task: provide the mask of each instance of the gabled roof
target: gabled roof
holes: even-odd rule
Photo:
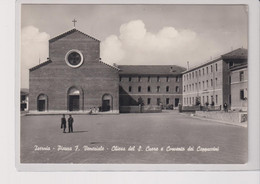
[[[29,71],[33,71],[39,68],[48,64],[52,62],[51,60],[48,60],[44,62],[39,64],[40,65],[37,65],[29,69]]]
[[[81,34],[94,40],[100,42],[99,40],[84,33],[80,31],[75,28],[73,29],[68,31],[53,38],[49,40],[50,43],[55,41],[66,36],[71,34],[77,32]]]
[[[172,75],[181,74],[182,72],[186,70],[186,68],[180,66],[174,65],[118,65],[119,70],[120,68],[119,74],[134,75]]]
[[[228,59],[247,59],[248,52],[247,49],[241,48],[239,48],[237,49],[223,55],[222,54],[222,58],[223,60]]]

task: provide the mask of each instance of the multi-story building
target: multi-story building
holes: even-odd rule
[[[230,68],[231,84],[231,110],[246,111],[247,111],[247,106],[248,100],[247,102],[248,86],[248,72],[247,63],[241,63],[243,64],[234,65],[234,66]]]
[[[165,108],[172,107],[177,107],[179,103],[182,103],[182,72],[186,69],[180,66],[172,65],[121,65],[117,67],[120,69],[119,74],[119,106],[126,106],[137,105],[141,103],[144,105],[160,105]]]
[[[183,72],[183,105],[186,106],[200,105],[223,106],[224,103],[228,103],[227,104],[230,109],[232,100],[231,99],[231,87],[230,80],[231,82],[230,70],[232,67],[240,63],[247,62],[247,49],[240,48],[226,54],[222,55],[216,59],[192,68],[187,70],[188,71]]]

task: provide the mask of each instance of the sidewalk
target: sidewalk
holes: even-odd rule
[[[245,127],[245,129],[248,125],[248,122],[240,123],[236,122],[238,123],[233,122],[225,121],[217,119],[213,119],[199,116],[195,116],[197,115],[193,113],[178,113],[181,115],[188,116],[192,118],[198,119],[206,121],[219,123],[224,124],[236,126]]]

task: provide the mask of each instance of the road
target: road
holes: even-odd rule
[[[174,112],[168,113],[161,113],[106,115],[74,115],[74,133],[62,133],[62,129],[60,129],[60,116],[55,115],[33,116],[21,116],[21,163],[126,163],[177,164],[184,164],[188,163],[193,164],[239,164],[247,162],[247,128],[223,124],[217,122],[198,119]]]

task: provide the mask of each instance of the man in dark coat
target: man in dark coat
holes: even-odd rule
[[[64,114],[63,113],[61,120],[61,130],[63,127],[63,133],[67,133],[65,132],[66,128],[66,119]]]
[[[69,129],[69,133],[72,132],[73,132],[73,123],[74,121],[71,115],[69,115],[68,122]]]
[[[224,107],[223,105],[224,109],[225,110],[223,111],[228,112],[228,107],[227,103],[224,103]]]

